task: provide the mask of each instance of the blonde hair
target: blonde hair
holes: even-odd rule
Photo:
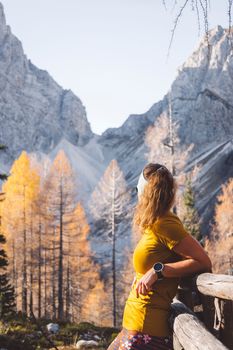
[[[174,178],[169,170],[164,166],[160,164],[156,163],[149,163],[144,167],[143,172],[144,178],[147,180],[147,184],[145,185],[143,193],[140,195],[137,206],[136,206],[133,219],[133,227],[134,229],[138,228],[142,233],[146,227],[150,227],[156,220],[162,216],[168,211],[170,210],[173,205],[175,200],[175,196],[177,188],[177,184]]]

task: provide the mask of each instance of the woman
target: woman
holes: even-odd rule
[[[133,258],[133,263],[135,271],[135,277],[131,287],[131,290],[125,305],[122,326],[122,330],[108,348],[108,350],[128,349],[126,350],[136,349],[173,350],[172,337],[168,322],[170,305],[176,294],[180,277],[199,272],[211,271],[211,261],[199,243],[185,229],[178,216],[170,210],[174,204],[177,185],[170,171],[163,165],[150,163],[146,165],[141,174],[137,185],[138,195],[138,201],[133,220],[134,228],[136,227],[143,233],[134,251]]]

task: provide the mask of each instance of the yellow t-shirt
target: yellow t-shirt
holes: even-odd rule
[[[124,310],[122,326],[127,329],[140,331],[155,336],[168,336],[170,332],[168,322],[169,311],[172,300],[176,294],[180,278],[168,278],[164,277],[163,280],[154,282],[153,289],[146,295],[140,295],[137,299],[135,290],[136,282],[134,284],[126,301]],[[144,232],[134,251],[133,258],[133,263],[137,280],[138,280],[152,267],[155,262],[159,262],[167,263],[182,260],[182,257],[174,252],[172,248],[186,236],[189,235],[178,216],[169,210],[164,216],[156,221],[151,228],[147,228]]]

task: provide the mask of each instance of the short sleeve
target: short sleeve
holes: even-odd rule
[[[167,248],[172,249],[177,244],[185,237],[190,235],[186,230],[183,225],[181,221],[177,215],[173,214],[172,216],[167,216],[169,217],[161,218],[155,226],[156,235],[157,234],[159,239]]]

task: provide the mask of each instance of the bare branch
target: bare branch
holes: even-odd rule
[[[228,28],[229,32],[229,36],[231,32],[231,24],[232,20],[231,15],[231,11],[233,0],[228,0],[228,20],[229,26]]]
[[[209,39],[209,32],[208,15],[208,0],[199,0],[200,5],[203,13],[204,22],[205,34],[205,38],[207,43],[208,49],[208,53],[207,57],[209,61],[210,58],[210,48],[211,50]],[[204,5],[203,3],[202,1],[204,1]]]
[[[167,57],[168,59],[170,51],[174,36],[175,31],[177,27],[179,21],[186,6],[189,0],[185,0],[185,1],[181,8],[180,9],[180,10],[176,18],[175,19],[174,25],[172,30],[172,34],[169,45],[168,50]]]
[[[230,44],[231,50],[232,52],[233,47],[233,43],[232,30],[231,25],[232,27],[232,18],[231,13],[233,0],[228,0],[228,12],[227,10],[228,18],[228,31],[227,36],[229,44]]]
[[[194,11],[195,9],[195,0],[191,0],[191,10]]]
[[[198,0],[195,0],[195,6],[197,15],[198,27],[198,37],[200,37],[200,16],[198,4]]]
[[[167,11],[167,9],[166,0],[162,0],[162,3],[166,11]]]

